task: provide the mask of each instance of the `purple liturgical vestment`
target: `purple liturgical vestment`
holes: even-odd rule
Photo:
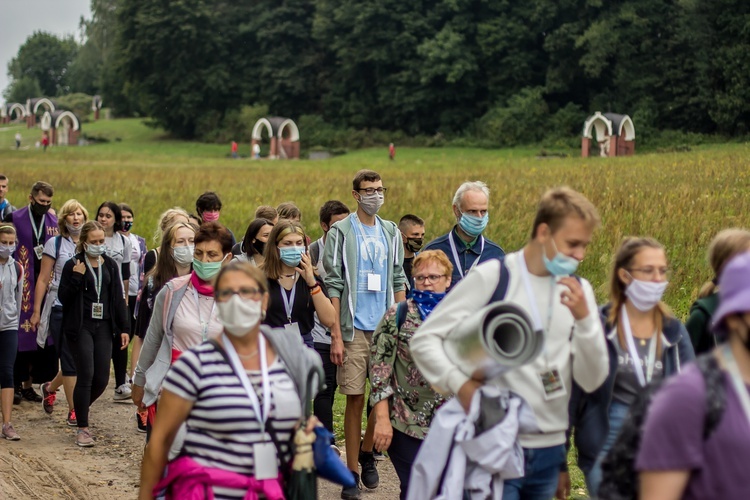
[[[30,320],[33,313],[35,289],[36,283],[35,264],[38,260],[34,250],[35,237],[29,207],[27,206],[17,210],[13,214],[13,223],[16,228],[18,241],[17,247],[13,258],[22,265],[25,271],[25,278],[23,287],[21,308],[19,320],[18,341],[18,351],[24,352],[37,350],[36,333],[31,327]],[[57,218],[48,212],[44,217],[42,228],[36,228],[42,232],[39,244],[43,245],[49,239],[58,234]],[[52,343],[51,335],[46,342]]]

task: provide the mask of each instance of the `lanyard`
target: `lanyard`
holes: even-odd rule
[[[285,288],[281,285],[281,281],[279,280],[280,291],[284,305],[288,321],[291,325],[292,321],[292,311],[295,300],[296,292],[296,288],[299,275],[295,273],[295,278],[293,284],[289,297],[287,295]]]
[[[530,307],[535,330],[546,332],[550,327],[554,309],[553,300],[555,288],[555,278],[552,276],[552,284],[550,294],[550,299],[548,309],[547,328],[545,329],[541,321],[541,317],[530,280],[523,250],[518,254],[523,282],[530,303]]]
[[[90,263],[88,257],[84,257],[86,264],[92,275],[93,280],[97,295],[97,303],[99,303],[101,294],[102,282],[102,267],[103,263],[99,257],[97,271],[95,275],[93,268]]]
[[[641,363],[636,347],[625,305],[623,305],[621,309],[622,322],[629,354],[633,361],[635,373],[640,385],[644,387],[651,381],[655,364],[657,342],[654,341],[654,337],[658,335],[658,331],[650,340],[649,351],[647,361],[647,372],[644,378],[643,369]]]
[[[730,346],[726,342],[721,351],[722,357],[728,370],[735,392],[736,392],[748,422],[750,425],[750,395],[748,395],[748,390],[743,380]]]
[[[193,294],[196,304],[198,317],[201,328],[202,341],[206,341],[208,337],[208,329],[210,321],[213,316],[216,305],[215,299],[213,302],[211,310],[207,320],[206,319],[205,323],[201,317],[201,306],[198,294],[195,288],[193,286]]]
[[[46,215],[42,215],[41,225],[37,229],[34,219],[34,215],[29,208],[30,214],[29,212],[31,225],[38,244],[43,243],[42,238],[45,225]]]
[[[374,247],[371,254],[370,247],[367,243],[367,236],[365,233],[363,226],[356,213],[352,215],[352,216],[356,222],[357,231],[359,232],[362,237],[365,248],[366,253],[372,264],[374,270],[376,266],[375,259],[376,256]],[[377,229],[378,223],[376,218],[376,227]],[[373,247],[375,246],[373,243]],[[382,233],[382,226],[381,231]]]
[[[258,348],[260,352],[261,382],[263,397],[263,410],[261,414],[260,402],[235,349],[225,333],[223,335],[223,344],[229,358],[231,364],[249,397],[258,422],[262,430],[265,430],[267,421],[270,411],[270,402],[271,396],[267,360],[265,339],[262,334],[259,334],[258,343]]]
[[[454,260],[457,268],[462,278],[465,277],[467,271],[464,271],[463,266],[459,264],[459,258],[456,246],[454,240],[454,233],[452,230],[449,236],[449,242]],[[469,271],[475,267],[479,262],[481,258],[484,248],[485,241],[482,235],[481,237],[480,235],[481,241],[480,253],[470,268]]]

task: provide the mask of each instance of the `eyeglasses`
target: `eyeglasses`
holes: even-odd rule
[[[672,269],[665,267],[660,268],[650,267],[646,267],[642,268],[634,268],[630,270],[630,273],[635,272],[647,277],[652,278],[657,277],[661,278],[663,277],[667,278],[671,275]]]
[[[437,282],[438,281],[442,278],[447,277],[444,275],[428,275],[426,276],[420,275],[418,276],[413,276],[415,282],[419,283],[423,283],[427,280],[428,280],[433,283]]]
[[[264,292],[261,289],[252,287],[242,287],[237,291],[229,289],[217,290],[215,296],[217,302],[227,302],[235,295],[239,295],[242,300],[260,300]]]
[[[378,188],[366,188],[358,189],[358,191],[364,191],[368,196],[376,193],[380,195],[384,195],[386,192],[388,188],[382,187]]]

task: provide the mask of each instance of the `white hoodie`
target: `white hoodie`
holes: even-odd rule
[[[560,302],[560,295],[567,287],[555,283],[553,277],[541,277],[529,274],[530,283],[546,335],[544,351],[534,362],[510,371],[491,381],[494,385],[509,389],[523,397],[533,408],[541,433],[520,435],[520,443],[527,448],[542,448],[564,444],[568,421],[568,405],[573,379],[587,392],[593,391],[603,383],[608,373],[608,354],[593,290],[588,281],[580,279],[588,306],[589,315],[581,320],[575,320],[569,309]],[[410,348],[415,362],[427,381],[438,387],[448,388],[454,395],[469,378],[449,359],[443,347],[443,342],[450,332],[466,319],[487,305],[499,282],[500,261],[492,260],[476,266],[440,303],[418,330],[410,342]],[[520,306],[533,318],[530,302],[522,276],[519,260],[523,258],[523,251],[506,255],[505,262],[510,277],[505,300]],[[539,374],[551,368],[558,369],[566,388],[567,396],[546,400]],[[552,298],[552,313],[550,317],[550,298]]]

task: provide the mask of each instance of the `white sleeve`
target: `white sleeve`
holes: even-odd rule
[[[124,237],[123,235],[122,239],[123,245],[123,264],[129,264],[131,260],[132,251],[132,247],[131,242],[129,237]]]
[[[609,371],[609,356],[607,350],[606,341],[601,322],[598,308],[592,287],[587,280],[581,280],[582,287],[585,295],[589,311],[589,315],[585,319],[575,321],[571,347],[573,378],[581,387],[585,391],[590,393],[598,388],[605,380]]]
[[[447,355],[443,344],[449,333],[471,316],[487,305],[499,282],[500,262],[494,259],[475,267],[458,283],[438,305],[418,329],[409,344],[413,359],[426,380],[441,391],[447,390],[454,394],[470,379]]]

